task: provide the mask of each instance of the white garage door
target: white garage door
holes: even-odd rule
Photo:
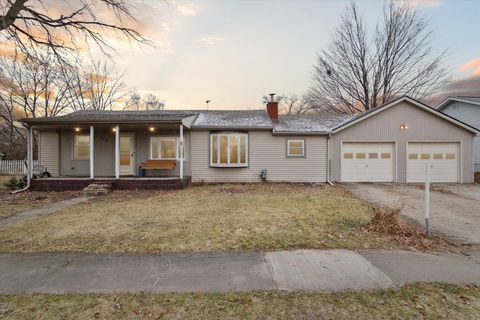
[[[342,182],[392,182],[394,177],[393,172],[394,143],[342,143],[342,161],[341,165],[342,175]]]
[[[425,182],[426,165],[427,163],[431,164],[431,171],[430,182],[458,182],[459,170],[459,160],[458,162],[459,147],[459,143],[413,143],[409,142],[407,149],[407,182]]]

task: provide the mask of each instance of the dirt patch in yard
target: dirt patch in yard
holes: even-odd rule
[[[286,184],[258,184],[254,185],[235,185],[195,186],[183,190],[156,192],[118,192],[84,203],[30,220],[11,225],[0,232],[0,252],[28,252],[61,251],[139,253],[217,251],[254,250],[265,251],[291,249],[338,249],[411,248],[411,243],[392,241],[392,236],[364,228],[373,217],[373,209],[341,188],[326,186],[302,186]]]
[[[276,291],[235,293],[150,294],[146,293],[136,294],[75,294],[53,295],[40,294],[0,296],[0,318],[5,319],[134,319],[347,319],[477,319],[480,312],[480,287],[464,285],[460,286],[441,284],[414,284],[398,288],[365,291],[330,293],[288,292]]]

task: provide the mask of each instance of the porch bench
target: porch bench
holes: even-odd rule
[[[143,169],[153,169],[168,170],[175,169],[176,165],[176,160],[147,160],[143,166]]]

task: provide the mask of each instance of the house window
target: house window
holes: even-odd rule
[[[390,159],[390,153],[381,153],[381,159]]]
[[[150,159],[161,159],[174,160],[179,159],[179,139],[175,137],[150,137]],[[184,155],[185,157],[185,152]]]
[[[441,153],[434,153],[433,158],[435,160],[442,160],[443,158],[443,154]]]
[[[369,153],[369,159],[378,159],[378,153]]]
[[[88,160],[90,154],[89,150],[90,146],[90,139],[89,135],[80,135],[76,134],[75,136],[74,134],[74,159],[81,159]]]
[[[305,140],[301,139],[288,139],[287,142],[287,157],[304,157],[305,155]]]
[[[366,155],[365,153],[356,153],[356,158],[359,159],[365,159]]]
[[[430,158],[430,154],[428,153],[422,153],[421,155],[421,159],[424,160],[429,160]]]
[[[409,156],[409,160],[417,160],[418,158],[418,154],[410,153]]]
[[[248,135],[239,133],[216,133],[210,135],[210,166],[215,167],[244,167],[248,166]]]
[[[353,159],[353,153],[344,153],[344,159]]]

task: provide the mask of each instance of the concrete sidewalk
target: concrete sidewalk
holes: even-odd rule
[[[50,213],[73,205],[87,201],[92,198],[86,197],[78,197],[76,198],[68,199],[56,202],[39,207],[19,212],[15,214],[4,219],[0,220],[0,227],[30,219],[34,218],[41,215]]]
[[[425,281],[440,281],[452,283],[469,283],[480,284],[480,254],[476,253],[469,257],[460,255],[448,254],[437,255],[404,251],[363,251],[357,252],[346,250],[299,250],[262,253],[254,252],[171,254],[149,255],[53,253],[35,254],[0,254],[0,294],[31,293],[162,292],[191,292],[206,291],[213,292],[267,290],[295,290],[330,291],[384,288],[410,282]]]

